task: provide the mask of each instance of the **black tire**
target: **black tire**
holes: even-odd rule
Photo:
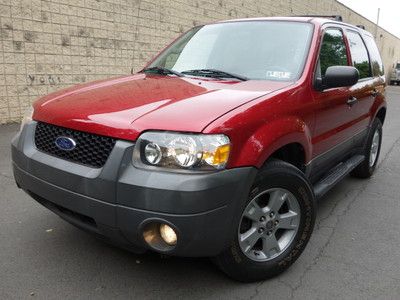
[[[239,226],[241,226],[241,217],[237,220],[230,247],[218,256],[214,260],[221,270],[233,279],[243,282],[251,282],[263,280],[277,275],[283,272],[293,264],[303,251],[307,244],[312,233],[315,221],[315,203],[313,191],[303,173],[292,165],[279,160],[271,160],[260,170],[251,189],[250,195],[243,205],[240,216],[249,203],[264,191],[270,190],[275,188],[284,189],[290,192],[296,199],[299,205],[300,211],[300,220],[297,228],[297,232],[293,235],[292,240],[285,249],[276,257],[262,262],[251,259],[242,252],[239,243]]]
[[[351,175],[358,178],[368,178],[372,176],[376,168],[381,148],[382,136],[382,124],[380,120],[376,118],[373,123],[369,131],[363,152],[363,155],[365,155],[365,160],[352,171]],[[377,155],[372,166],[370,163],[371,148],[373,143],[373,138],[376,131],[379,135],[379,143],[377,151]]]
[[[390,80],[389,85],[393,86],[391,85],[394,85],[394,81],[391,81]]]

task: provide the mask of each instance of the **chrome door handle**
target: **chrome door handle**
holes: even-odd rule
[[[350,97],[347,101],[347,104],[350,106],[352,106],[359,100],[355,97],[354,96]]]

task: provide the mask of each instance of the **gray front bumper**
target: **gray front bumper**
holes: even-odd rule
[[[182,174],[144,170],[133,167],[131,160],[134,143],[126,141],[118,141],[103,168],[97,169],[81,165],[52,156],[37,150],[33,142],[36,122],[31,122],[12,140],[12,155],[14,174],[17,184],[41,203],[75,225],[109,239],[125,247],[147,248],[142,236],[142,225],[152,219],[164,220],[174,225],[179,231],[179,243],[169,254],[188,256],[213,256],[224,250],[236,230],[234,224],[239,216],[240,209],[244,204],[257,171],[253,167],[232,169],[214,173],[200,174]]]

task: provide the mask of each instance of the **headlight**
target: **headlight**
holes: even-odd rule
[[[162,152],[160,147],[156,144],[152,143],[148,143],[144,148],[144,156],[148,163],[155,165],[159,163],[162,157]]]
[[[155,167],[167,169],[179,169],[214,170],[223,169],[226,165],[228,161],[230,149],[230,142],[227,136],[220,134],[190,134],[166,132],[146,132],[139,137],[135,146],[133,157],[133,165],[140,167]]]
[[[30,107],[30,108],[26,110],[23,117],[21,121],[20,130],[21,132],[23,128],[25,124],[26,124],[31,121],[32,121],[33,111],[34,113],[33,107]]]

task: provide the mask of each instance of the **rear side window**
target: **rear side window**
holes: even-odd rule
[[[324,34],[320,52],[319,61],[319,66],[317,71],[319,76],[318,77],[324,76],[328,67],[333,66],[344,66],[348,65],[348,60],[347,53],[342,31],[336,28],[327,28]]]
[[[357,68],[360,74],[360,79],[371,77],[370,66],[369,58],[367,50],[363,41],[359,33],[352,31],[347,31],[347,35],[349,42],[351,55],[354,67]]]
[[[374,37],[364,35],[365,39],[364,39],[366,43],[370,56],[372,71],[373,76],[377,77],[380,76],[384,75],[384,69],[381,57],[377,46],[373,38]]]

